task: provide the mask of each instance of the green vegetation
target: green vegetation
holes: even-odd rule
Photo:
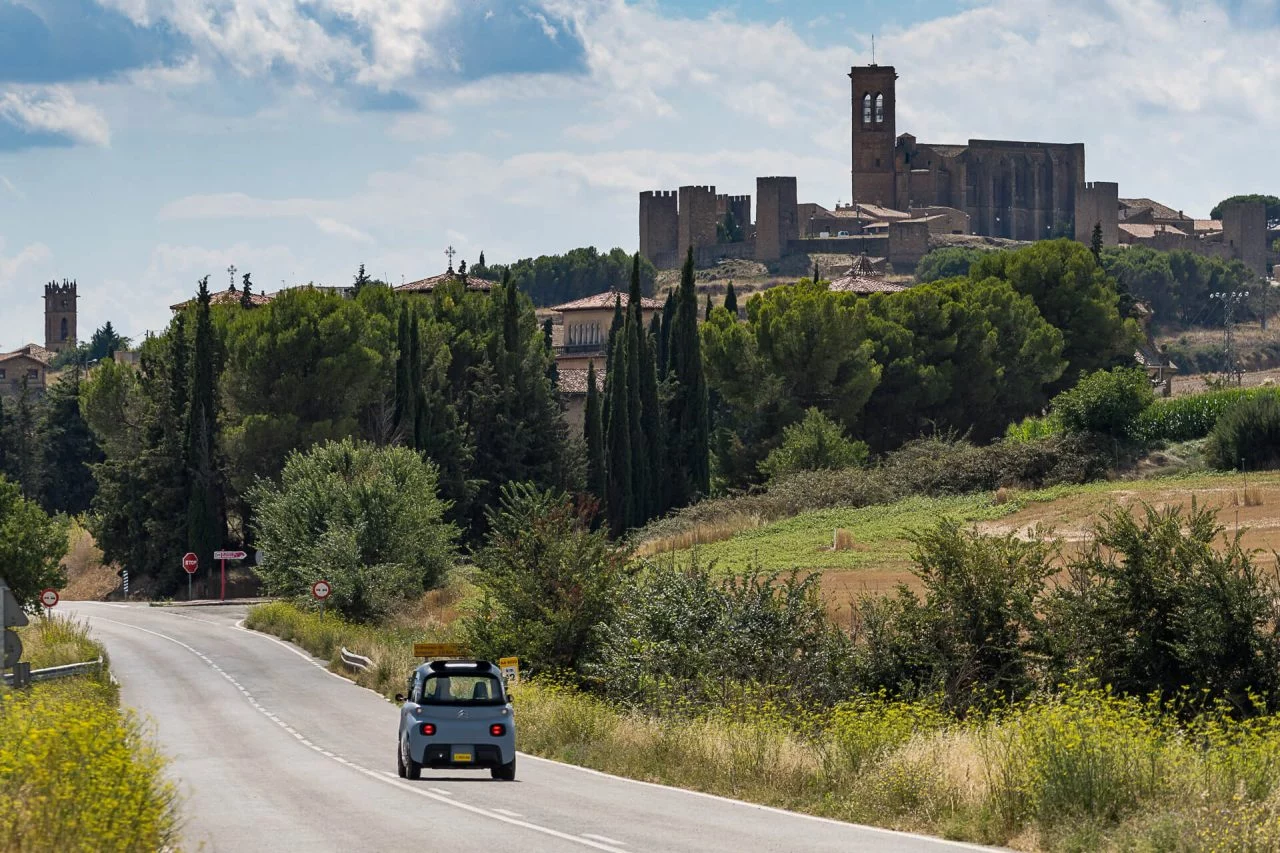
[[[1211,433],[1215,425],[1226,411],[1240,401],[1263,396],[1276,396],[1279,392],[1269,388],[1242,389],[1238,388],[1227,388],[1198,394],[1156,400],[1141,413],[1132,427],[1135,437],[1148,442],[1161,441],[1172,442],[1187,441],[1206,437]]]
[[[1269,393],[1245,397],[1228,407],[1213,427],[1205,449],[1206,457],[1210,464],[1221,470],[1256,470],[1273,468],[1280,464],[1280,395]]]
[[[287,459],[279,486],[264,480],[248,494],[254,510],[257,540],[272,558],[256,570],[271,595],[305,597],[314,581],[322,576],[333,584],[332,605],[349,618],[360,621],[379,617],[438,583],[453,558],[456,528],[442,520],[446,505],[437,497],[437,473],[435,467],[407,448],[380,448],[348,440],[317,445],[305,453],[293,452]]]
[[[153,749],[141,720],[118,709],[115,691],[104,673],[50,682],[19,690],[0,689],[0,849],[16,851],[64,851],[141,853],[174,848],[178,839],[179,814],[176,788],[164,775],[164,759]],[[84,626],[57,617],[33,619],[22,637],[32,663],[40,667],[94,659],[103,654]]]
[[[66,519],[51,518],[33,501],[23,498],[17,486],[0,475],[0,568],[17,601],[28,610],[36,609],[40,591],[46,587],[60,588],[67,580],[59,563],[69,547]]]
[[[1147,306],[1156,324],[1205,325],[1221,320],[1221,306],[1211,301],[1210,294],[1214,292],[1246,290],[1251,275],[1240,261],[1209,258],[1186,251],[1163,252],[1140,246],[1121,249],[1115,248],[1102,251],[1102,267],[1132,299]]]
[[[1232,196],[1218,203],[1210,212],[1210,219],[1221,220],[1224,207],[1234,203],[1260,203],[1265,204],[1268,227],[1274,228],[1280,225],[1280,199],[1273,195],[1257,194],[1245,194]]]
[[[966,247],[951,246],[934,249],[929,252],[921,259],[916,268],[915,275],[917,282],[923,283],[968,276],[971,268],[986,252],[986,250]]]
[[[828,469],[837,470],[866,464],[869,454],[866,443],[849,440],[840,427],[815,407],[807,411],[803,420],[784,429],[782,443],[760,465],[761,472],[771,481],[802,471]]]
[[[1074,387],[1058,395],[1052,402],[1052,414],[1067,433],[1093,433],[1121,440],[1129,438],[1136,419],[1154,402],[1154,395],[1145,371],[1137,366],[1096,372],[1084,375]]]
[[[522,259],[506,266],[501,265],[485,266],[483,260],[471,268],[471,275],[497,280],[507,271],[519,291],[529,297],[537,307],[552,306],[610,290],[624,290],[632,271],[633,257],[618,247],[605,254],[593,247],[575,249],[565,254]],[[642,258],[640,262],[641,290],[647,297],[654,294],[657,271],[648,260]]]

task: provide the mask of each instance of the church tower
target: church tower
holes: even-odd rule
[[[873,66],[854,66],[849,74],[852,84],[852,198],[859,203],[880,205],[896,209],[895,164],[896,127],[895,120],[896,103],[895,88],[897,76],[893,66]]]
[[[61,284],[52,281],[45,286],[45,348],[52,351],[61,351],[73,348],[77,345],[77,282],[65,280]]]

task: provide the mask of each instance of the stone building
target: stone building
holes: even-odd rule
[[[51,282],[45,285],[45,349],[56,352],[74,348],[78,345],[77,332],[77,282],[65,280],[61,283]]]
[[[609,333],[614,319],[615,305],[619,301],[625,312],[629,305],[629,293],[609,291],[553,307],[553,340],[558,378],[558,388],[566,403],[566,418],[572,434],[580,436],[584,427],[588,368],[594,363],[597,375],[597,389],[603,392]],[[642,297],[641,316],[646,329],[663,304],[654,298]]]
[[[15,397],[21,396],[24,381],[29,394],[34,397],[41,396],[47,388],[50,371],[50,361],[56,353],[34,344],[30,344],[12,352],[0,354],[0,395]]]
[[[1084,144],[989,140],[970,140],[966,146],[919,143],[910,133],[898,135],[896,127],[896,70],[891,66],[855,66],[850,70],[853,116],[852,143],[852,196],[854,201],[904,211],[920,207],[940,206],[958,209],[968,214],[974,234],[1030,241],[1073,234],[1077,188],[1084,184],[1085,160]]]

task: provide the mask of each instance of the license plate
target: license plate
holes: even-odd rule
[[[453,753],[453,761],[457,763],[466,763],[472,761],[472,753]]]

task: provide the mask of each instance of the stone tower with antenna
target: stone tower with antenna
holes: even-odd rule
[[[60,283],[52,282],[45,285],[45,349],[60,352],[77,346],[77,282],[64,280]]]

